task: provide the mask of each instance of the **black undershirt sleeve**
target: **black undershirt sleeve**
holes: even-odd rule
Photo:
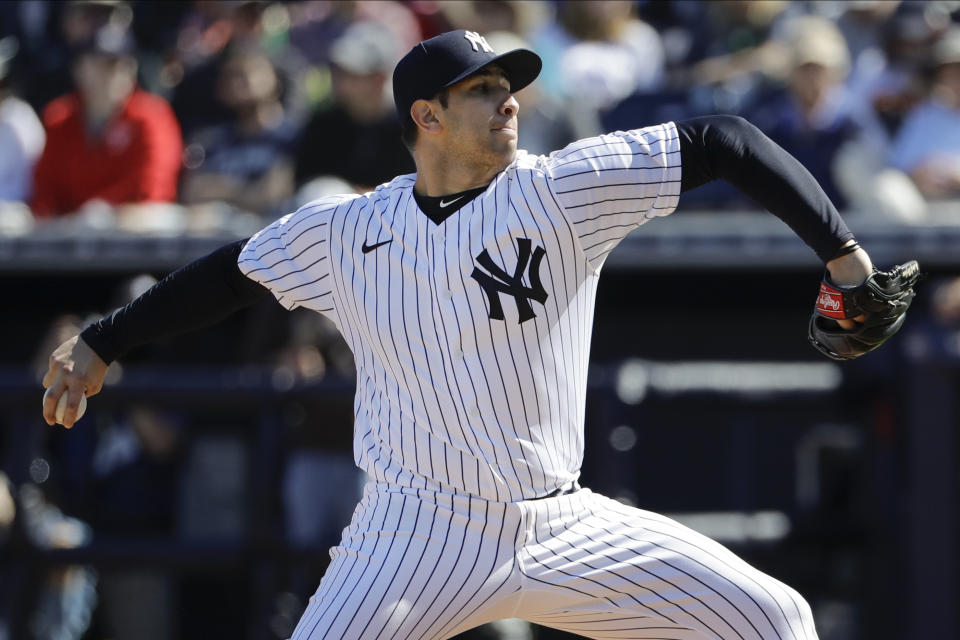
[[[682,170],[681,193],[720,177],[729,182],[782,220],[826,262],[838,256],[841,246],[854,237],[830,200],[811,174],[794,158],[746,120],[737,116],[718,115],[691,119],[677,123],[680,140]]]
[[[268,289],[248,278],[240,271],[237,262],[239,255],[247,240],[245,239],[225,246],[200,259],[193,262],[170,274],[136,299],[86,328],[80,337],[108,364],[137,346],[211,325],[269,295]]]

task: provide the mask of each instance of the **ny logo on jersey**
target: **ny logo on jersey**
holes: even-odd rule
[[[493,48],[489,45],[485,38],[478,33],[473,31],[465,31],[464,36],[471,44],[474,52],[480,52],[478,47],[482,47],[485,52],[490,53],[494,52]]]
[[[476,258],[477,262],[486,269],[488,274],[475,266],[471,275],[483,288],[488,298],[490,311],[489,315],[490,319],[505,320],[500,299],[500,292],[514,296],[518,310],[520,324],[536,316],[528,299],[532,299],[542,304],[547,300],[548,295],[541,283],[539,273],[540,264],[545,254],[543,247],[538,247],[531,253],[531,240],[527,238],[517,238],[518,260],[513,276],[494,263],[485,249]],[[526,270],[530,286],[524,286],[522,279]]]

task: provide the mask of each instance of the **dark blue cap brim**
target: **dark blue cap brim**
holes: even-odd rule
[[[449,87],[472,75],[481,69],[492,64],[498,64],[504,71],[510,83],[510,89],[511,93],[519,91],[534,81],[538,76],[542,68],[542,60],[535,52],[525,49],[515,49],[480,63],[467,69],[452,80],[446,83],[443,88]]]

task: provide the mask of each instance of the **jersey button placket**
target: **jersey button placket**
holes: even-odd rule
[[[447,287],[445,283],[446,251],[444,250],[445,232],[441,226],[431,232],[431,240],[430,244],[431,252],[431,281],[433,289],[437,294],[438,304],[440,313],[444,313],[443,303],[449,303],[452,297],[452,293]],[[434,268],[434,264],[440,267],[441,273]]]
[[[434,264],[433,260],[439,257],[438,266],[442,266],[440,273],[435,269],[431,269],[431,282],[433,289],[437,294],[435,305],[435,311],[441,315],[441,322],[443,317],[453,312],[449,307],[452,303],[453,293],[446,285],[447,276],[446,271],[449,267],[446,262],[447,253],[443,246],[446,234],[441,227],[431,233],[431,264]],[[453,358],[463,361],[463,353],[459,346],[459,336],[450,341],[450,352]]]

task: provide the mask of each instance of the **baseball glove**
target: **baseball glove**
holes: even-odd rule
[[[826,273],[821,284],[815,310],[809,322],[808,337],[813,346],[825,355],[836,360],[850,360],[876,349],[899,330],[905,319],[905,315],[915,294],[913,287],[920,277],[919,264],[915,261],[910,261],[887,271],[875,271],[858,287],[842,288],[831,283]],[[865,321],[849,331],[844,329],[835,321],[841,319],[851,319],[865,315]]]

